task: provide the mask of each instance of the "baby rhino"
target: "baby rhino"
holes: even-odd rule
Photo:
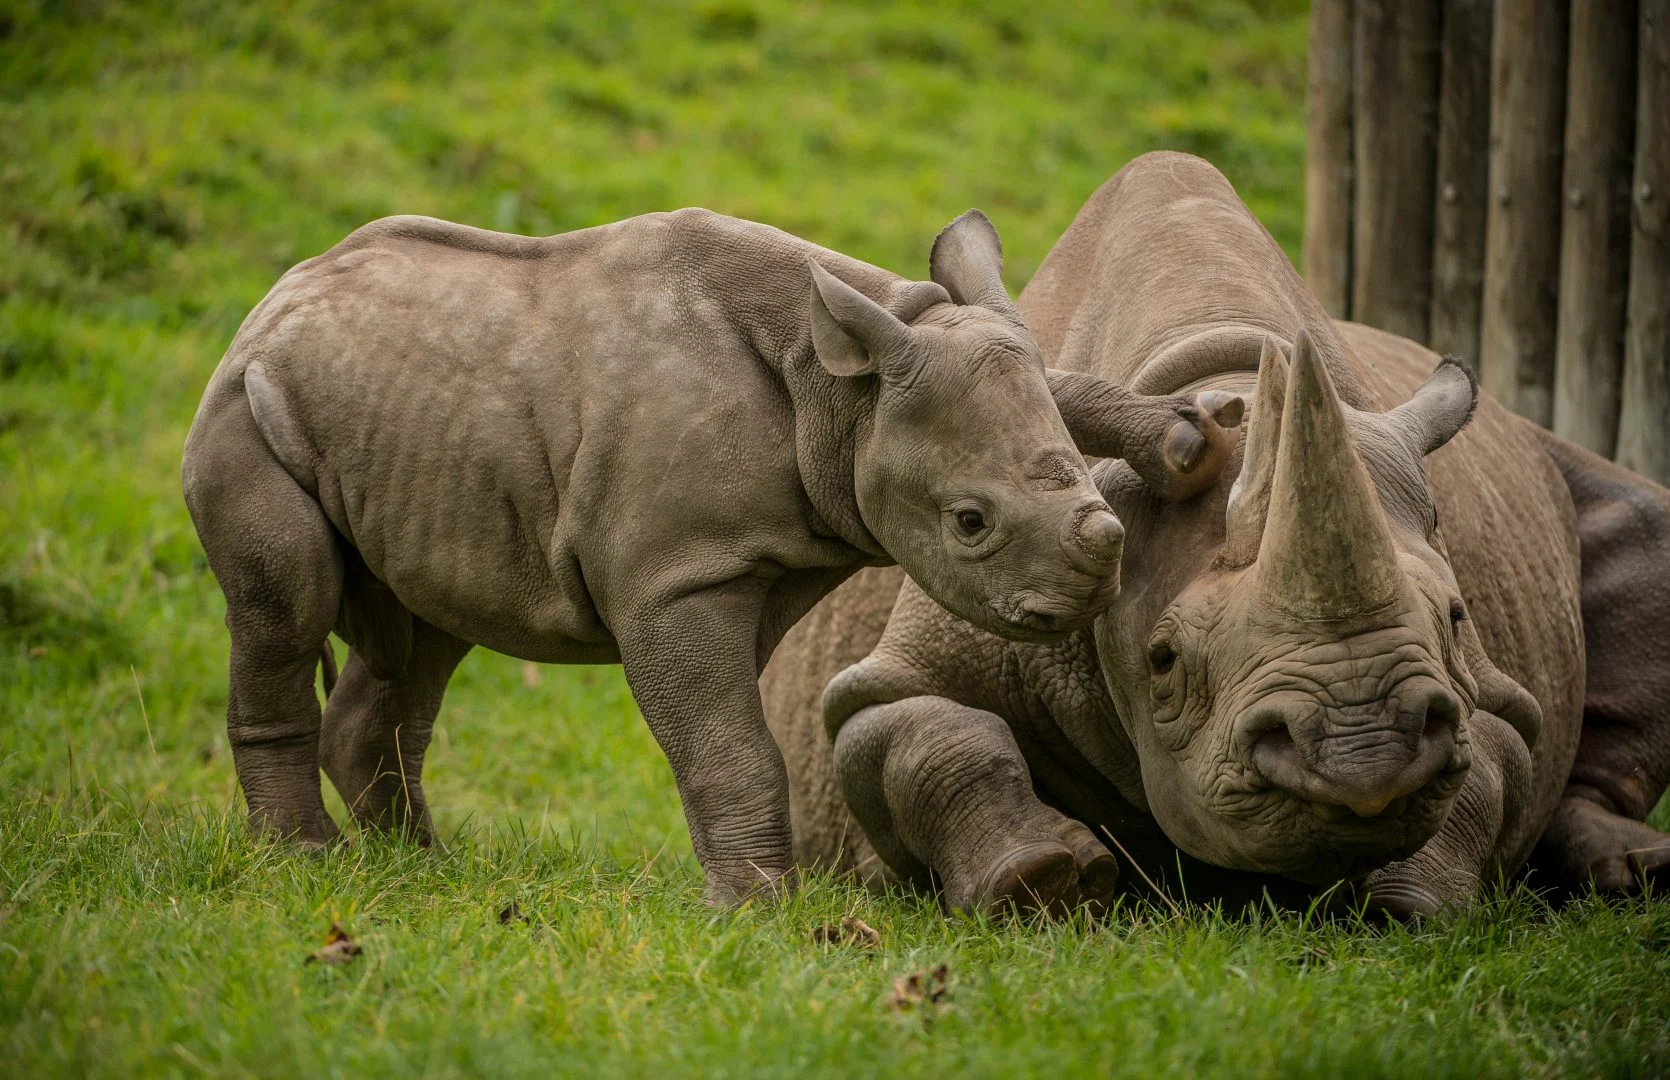
[[[430,837],[420,769],[446,683],[473,644],[539,662],[621,662],[640,708],[672,766],[712,900],[730,902],[791,869],[785,766],[764,721],[756,679],[785,631],[857,568],[896,561],[941,605],[1009,639],[1042,639],[1085,626],[1117,593],[1123,528],[1089,479],[1073,435],[1105,454],[1119,451],[1157,486],[1181,485],[1222,451],[1240,399],[1139,396],[1050,373],[1002,287],[999,238],[981,213],[965,213],[935,240],[929,282],[911,282],[761,225],[686,209],[543,239],[507,236],[412,216],[379,220],[289,272],[246,320],[208,386],[185,447],[182,482],[193,519],[226,599],[231,651],[227,728],[253,824],[311,844],[337,835],[321,799],[321,764],[362,824]],[[312,675],[333,629],[352,649],[322,718]],[[1075,433],[1054,402],[1052,380],[1067,401],[1094,402]]]

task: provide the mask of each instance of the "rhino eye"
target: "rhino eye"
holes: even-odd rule
[[[1157,674],[1163,675],[1169,672],[1174,665],[1177,658],[1176,654],[1169,641],[1155,641],[1148,646],[1148,660],[1153,671]]]
[[[958,529],[966,536],[974,536],[984,530],[986,525],[983,515],[979,510],[971,509],[964,509],[956,512],[955,519]]]
[[[1449,615],[1452,627],[1452,631],[1458,630],[1460,623],[1466,618],[1466,614],[1464,606],[1461,600],[1458,598],[1451,600],[1449,608]]]

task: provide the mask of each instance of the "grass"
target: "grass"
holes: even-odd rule
[[[180,2],[0,1],[0,1074],[26,1076],[964,1072],[977,1074],[1508,1075],[1567,1072],[1651,1076],[1670,1067],[1670,910],[1657,903],[1585,901],[1555,913],[1514,892],[1453,923],[1382,930],[1288,914],[1128,909],[1103,924],[1011,925],[941,917],[929,900],[816,879],[789,902],[720,915],[706,909],[671,779],[613,668],[536,668],[477,651],[450,689],[427,774],[447,850],[428,853],[368,838],[320,859],[297,858],[244,835],[226,740],[223,607],[177,493],[178,453],[202,386],[241,318],[283,270],[378,214],[415,211],[518,232],[553,232],[691,203],[765,221],[916,277],[934,231],[968,205],[983,206],[1005,234],[1012,287],[1023,283],[1090,191],[1132,155],[1162,146],[1200,152],[1223,168],[1290,253],[1299,241],[1305,15],[1295,4],[1190,0],[938,6],[733,1],[686,5]],[[950,1008],[899,1013],[885,1005],[895,977],[944,962],[950,971]],[[882,933],[875,951],[812,945],[811,927],[854,912]],[[302,962],[338,919],[365,949],[344,968]],[[529,920],[498,918],[512,900]]]

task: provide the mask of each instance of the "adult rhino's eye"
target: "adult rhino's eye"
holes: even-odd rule
[[[955,520],[960,531],[966,536],[975,536],[985,529],[986,523],[983,515],[979,510],[971,509],[964,509],[956,512]]]
[[[1147,653],[1149,662],[1154,673],[1163,675],[1169,672],[1175,664],[1177,656],[1169,641],[1155,641],[1149,645]]]
[[[1453,631],[1458,631],[1460,623],[1466,618],[1465,608],[1461,600],[1457,598],[1451,600],[1449,608],[1449,615]]]

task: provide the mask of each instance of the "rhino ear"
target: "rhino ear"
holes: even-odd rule
[[[945,289],[955,303],[965,306],[979,306],[1017,320],[1019,316],[1002,281],[1002,250],[999,236],[989,219],[978,209],[970,209],[946,226],[936,237],[930,256],[930,279]]]
[[[1477,404],[1478,380],[1473,372],[1454,357],[1445,357],[1433,374],[1415,392],[1409,401],[1385,414],[1386,419],[1405,440],[1423,456],[1441,447],[1462,430],[1471,418]]]
[[[909,344],[910,328],[877,303],[828,272],[816,261],[809,258],[808,265],[811,277],[811,331],[815,350],[823,367],[833,375],[848,377],[868,375],[876,371],[876,357],[891,358],[902,352]]]

